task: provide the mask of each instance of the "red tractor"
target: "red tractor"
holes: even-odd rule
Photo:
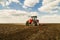
[[[31,18],[30,19],[26,21],[26,25],[29,26],[38,26],[39,24],[39,19],[38,21],[37,16],[31,16]]]

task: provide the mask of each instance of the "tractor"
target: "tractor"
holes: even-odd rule
[[[26,26],[38,26],[39,24],[39,19],[38,21],[37,16],[31,16],[31,18],[26,21]]]

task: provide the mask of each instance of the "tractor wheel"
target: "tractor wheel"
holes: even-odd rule
[[[35,26],[37,26],[37,22],[35,22]]]
[[[29,26],[29,22],[27,20],[26,25],[27,26]]]
[[[37,26],[37,22],[32,22],[32,26]]]
[[[38,27],[40,25],[38,21],[37,23]]]

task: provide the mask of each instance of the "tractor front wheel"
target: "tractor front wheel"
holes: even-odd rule
[[[32,26],[37,26],[37,22],[32,22]]]

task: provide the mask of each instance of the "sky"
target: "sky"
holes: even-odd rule
[[[0,0],[0,23],[24,23],[29,19],[31,15],[37,15],[40,22],[41,23],[60,23],[60,0]]]

